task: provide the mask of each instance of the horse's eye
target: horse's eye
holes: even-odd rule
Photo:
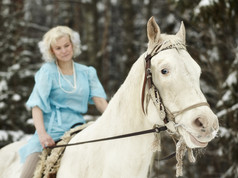
[[[166,68],[165,68],[161,70],[161,72],[164,76],[165,75],[169,73],[169,70]]]

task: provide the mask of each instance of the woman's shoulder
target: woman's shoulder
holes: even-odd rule
[[[56,62],[48,62],[44,63],[41,67],[41,70],[47,70],[51,71],[52,70],[57,69],[57,67],[55,63]]]
[[[95,69],[95,68],[91,66],[88,66],[81,64],[75,62],[75,67],[78,72],[83,72],[90,73],[96,70]]]
[[[45,63],[41,66],[41,67],[39,71],[50,73],[55,73],[53,72],[57,71],[57,67],[55,63],[56,62],[47,62]]]
[[[48,75],[53,74],[57,72],[57,67],[55,63],[53,62],[46,62],[46,64],[45,62],[37,72],[36,75]]]

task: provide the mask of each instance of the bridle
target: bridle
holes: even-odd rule
[[[191,105],[181,110],[172,112],[164,105],[163,100],[160,95],[158,88],[153,84],[152,74],[151,65],[151,59],[156,55],[162,51],[171,49],[182,50],[186,50],[186,49],[185,45],[179,44],[174,45],[170,45],[164,48],[162,44],[161,45],[157,45],[153,48],[151,52],[145,56],[145,73],[142,91],[141,101],[143,113],[146,114],[145,107],[144,109],[145,92],[146,84],[148,85],[149,95],[153,102],[155,106],[159,112],[160,117],[163,121],[166,126],[170,121],[174,123],[173,125],[175,125],[175,118],[179,115],[180,115],[186,112],[195,108],[203,106],[207,106],[210,107],[210,105],[206,102],[202,102]],[[175,130],[174,128],[173,131]]]
[[[178,127],[180,126],[184,127],[181,123],[181,125],[177,123],[176,122],[175,118],[180,115],[186,112],[196,108],[198,107],[205,106],[210,107],[208,103],[206,102],[200,102],[189,106],[183,109],[177,111],[171,112],[169,108],[164,105],[163,100],[158,89],[153,83],[151,65],[151,59],[156,55],[162,51],[172,49],[176,49],[177,51],[182,50],[186,50],[186,49],[185,45],[181,44],[181,43],[164,46],[167,42],[162,43],[164,44],[156,45],[152,50],[152,51],[145,56],[145,71],[144,80],[142,88],[142,93],[141,100],[142,110],[145,115],[147,114],[144,107],[145,95],[146,85],[148,85],[148,93],[146,97],[146,108],[147,110],[149,99],[153,100],[154,105],[158,111],[160,119],[164,121],[164,126],[171,137],[175,143],[176,147],[176,152],[172,154],[165,159],[174,157],[175,155],[176,157],[177,162],[176,167],[176,175],[182,175],[181,170],[182,172],[182,158],[187,150],[189,150],[188,153],[189,158],[190,162],[194,162],[194,158],[192,149],[187,147],[184,141],[179,132]]]

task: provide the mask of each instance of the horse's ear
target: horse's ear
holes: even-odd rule
[[[158,42],[160,37],[160,29],[153,16],[148,20],[147,25],[147,35],[150,43],[151,42]]]
[[[182,20],[180,27],[180,28],[176,35],[182,40],[183,44],[186,44],[186,32],[185,27],[183,22]]]

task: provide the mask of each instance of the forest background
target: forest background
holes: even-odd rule
[[[67,25],[80,33],[82,48],[82,54],[75,60],[80,63],[94,66],[110,100],[113,95],[123,82],[134,62],[147,48],[146,23],[150,17],[154,16],[162,31],[168,33],[176,33],[182,20],[186,27],[187,48],[189,52],[202,68],[201,87],[212,109],[218,115],[220,123],[219,135],[210,143],[206,149],[197,151],[197,163],[191,164],[185,158],[184,167],[184,178],[238,178],[238,172],[238,65],[238,0],[232,0],[123,0],[20,0],[0,0],[0,132],[0,148],[7,144],[24,138],[35,131],[32,125],[30,109],[24,105],[31,92],[34,84],[34,75],[43,63],[37,44],[48,29],[57,25]],[[157,155],[148,178],[167,178],[174,177],[176,160],[172,159],[168,161],[158,162]],[[163,144],[167,145],[162,154],[166,154],[174,150],[174,144],[164,137]],[[90,107],[88,115],[98,115],[94,108]]]

